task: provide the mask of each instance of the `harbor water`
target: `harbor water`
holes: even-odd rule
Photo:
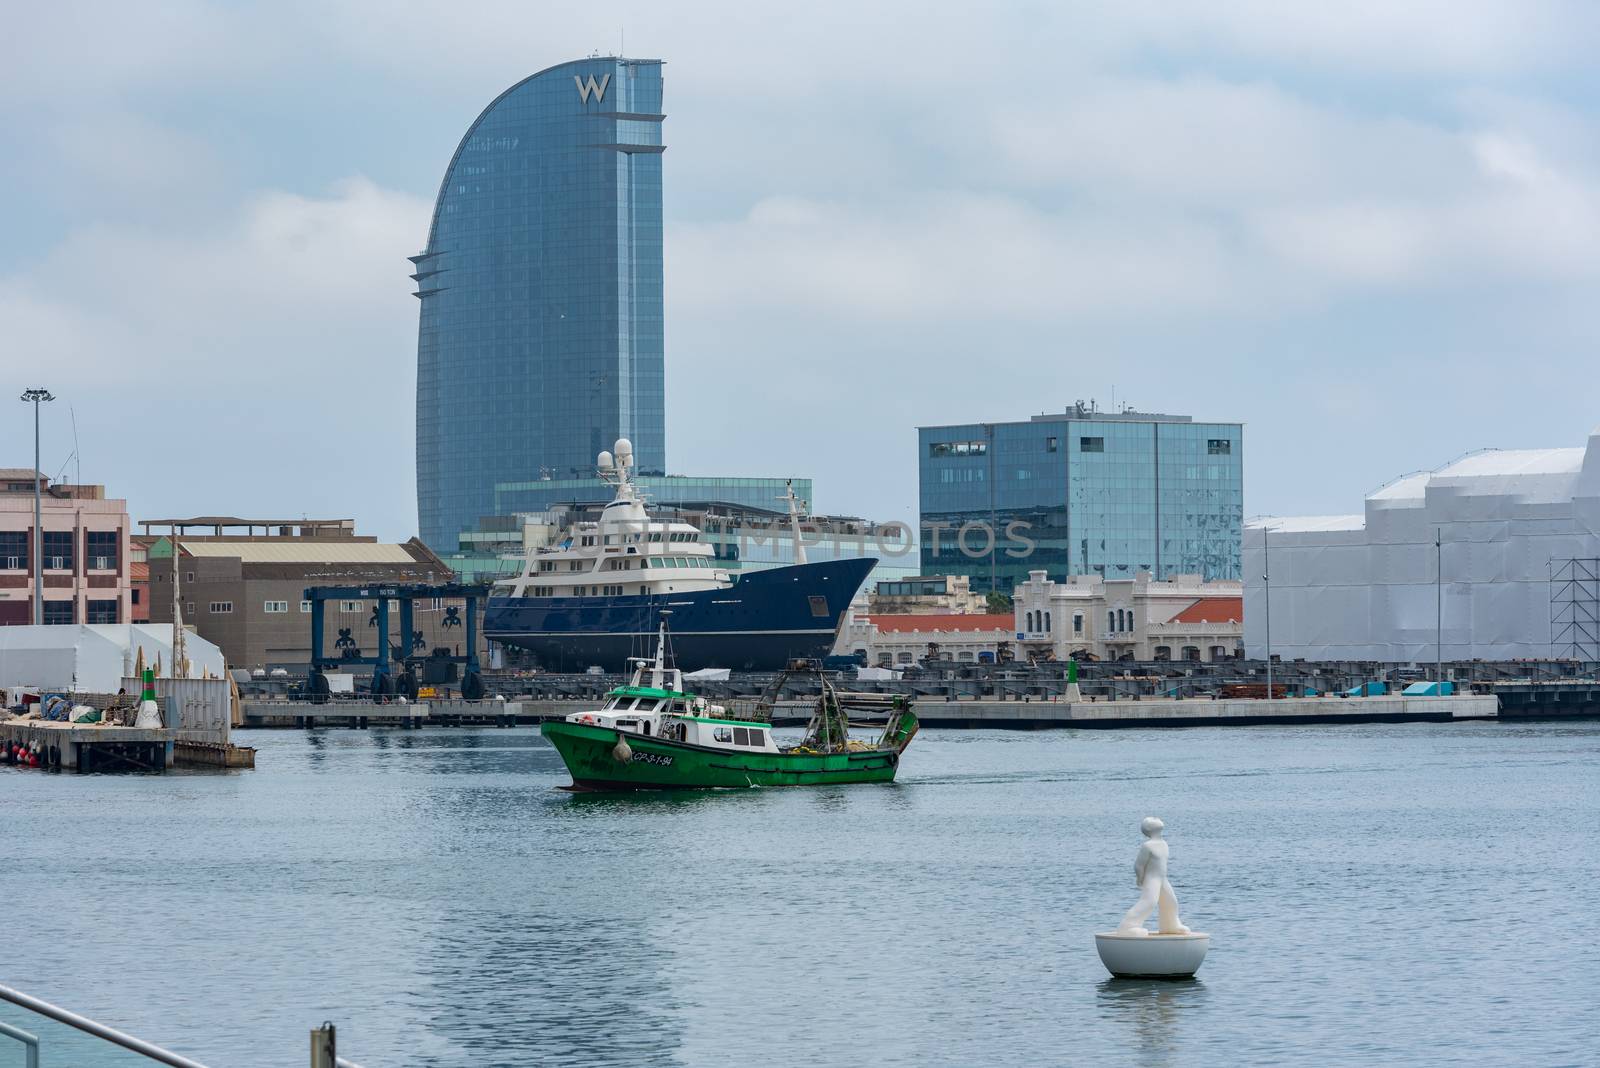
[[[1600,723],[1489,724],[1016,733],[926,730],[910,748],[896,785],[621,797],[568,795],[558,756],[533,730],[247,732],[238,740],[259,747],[257,771],[152,777],[59,775],[0,768],[1,981],[221,1068],[302,1068],[309,1028],[333,1020],[343,1057],[379,1066],[1020,1064],[1595,1064],[1600,956],[1590,914],[1600,880]],[[1184,921],[1214,940],[1195,982],[1110,981],[1092,944],[1132,904],[1139,819],[1150,813],[1164,818]],[[138,1066],[134,1054],[100,1049],[3,1003],[0,1018],[43,1035],[45,1065]],[[23,1064],[20,1047],[0,1038],[0,1066]]]

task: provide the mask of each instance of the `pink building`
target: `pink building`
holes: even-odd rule
[[[52,484],[45,478],[42,502],[43,622],[47,624],[98,623],[132,622],[130,544],[130,522],[125,500],[105,498],[103,486]],[[0,625],[19,625],[32,623],[32,555],[34,540],[34,472],[30,469],[0,468]]]

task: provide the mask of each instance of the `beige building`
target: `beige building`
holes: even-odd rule
[[[986,613],[987,597],[970,589],[970,576],[936,576],[917,576],[877,582],[868,595],[868,613],[873,615],[907,613],[940,614],[963,614]]]
[[[192,520],[145,520],[143,526],[170,528],[149,547],[150,621],[171,622],[174,543],[181,563],[179,588],[184,622],[223,649],[230,667],[302,669],[310,660],[311,604],[303,595],[307,587],[381,583],[444,583],[453,577],[448,567],[416,538],[403,544],[381,543],[372,537],[356,535],[353,520],[249,520],[230,517],[200,517]],[[325,642],[331,648],[343,631],[366,656],[376,651],[376,628],[369,626],[376,601],[356,600],[331,603],[327,609]],[[418,603],[416,625],[426,646],[459,644],[462,631],[443,622],[457,604]]]
[[[42,621],[47,624],[128,623],[132,617],[129,547],[130,525],[125,500],[106,498],[102,485],[55,484],[45,477],[40,504],[43,594]],[[0,626],[32,623],[34,523],[34,469],[0,469]]]
[[[1139,572],[1131,579],[1108,580],[1095,576],[1074,575],[1065,584],[1049,579],[1045,571],[1034,570],[1027,581],[1013,587],[1013,602],[1019,659],[1061,659],[1089,654],[1099,659],[1215,661],[1242,655],[1243,633],[1242,584],[1236,581],[1205,581],[1198,575],[1177,575],[1168,580],[1154,581],[1149,572]]]

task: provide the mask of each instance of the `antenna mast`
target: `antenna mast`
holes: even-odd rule
[[[787,503],[792,535],[794,539],[796,564],[803,564],[808,563],[800,525],[799,499],[794,495],[791,478],[786,483],[786,494],[779,499]]]

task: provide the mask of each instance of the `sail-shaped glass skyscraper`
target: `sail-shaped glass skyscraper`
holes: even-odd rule
[[[466,132],[449,165],[437,199],[425,251],[412,258],[421,306],[418,347],[416,456],[420,536],[436,552],[455,550],[457,536],[493,510],[495,484],[592,475],[596,454],[620,436],[632,439],[641,474],[664,472],[662,151],[662,62],[611,57],[579,60],[549,68],[511,87],[489,105]]]

